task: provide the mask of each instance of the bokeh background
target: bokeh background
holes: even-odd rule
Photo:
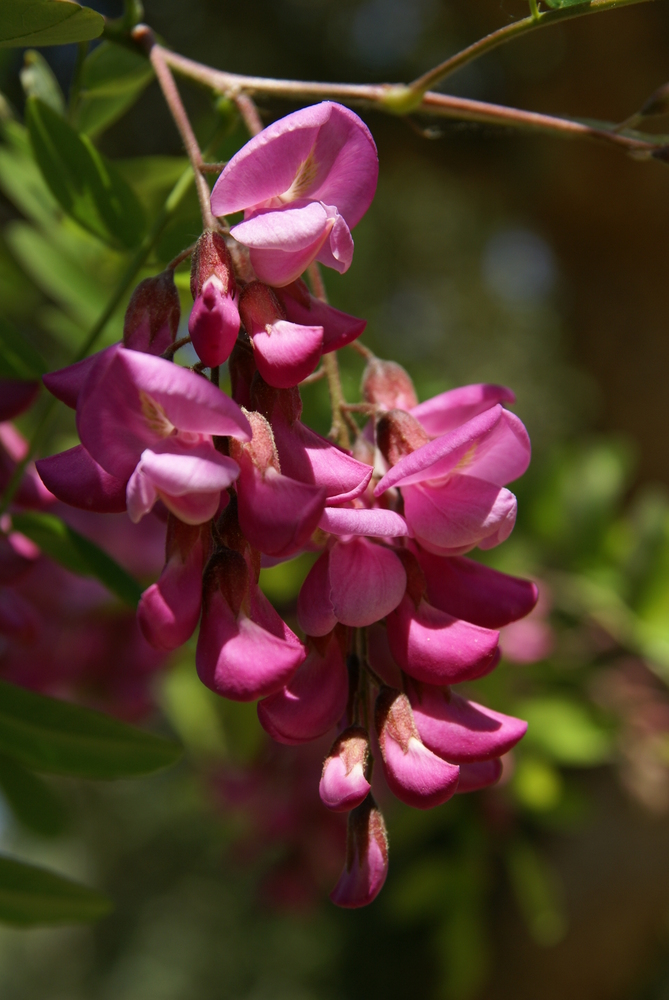
[[[379,146],[381,173],[376,201],[356,231],[356,258],[347,276],[326,275],[332,303],[368,320],[367,344],[410,369],[422,398],[463,382],[490,381],[511,385],[535,446],[532,471],[518,485],[521,515],[511,542],[489,555],[495,566],[542,580],[544,597],[528,633],[508,633],[502,667],[475,689],[480,699],[530,719],[530,731],[498,789],[453,801],[428,814],[390,807],[391,872],[382,896],[365,912],[338,912],[326,900],[342,859],[342,828],[322,813],[315,788],[323,747],[307,752],[267,748],[251,707],[222,705],[197,684],[188,648],[155,687],[157,725],[174,729],[188,748],[184,764],[156,778],[106,787],[54,782],[70,813],[67,832],[49,840],[25,831],[7,806],[0,808],[2,847],[104,887],[117,910],[94,928],[0,932],[0,995],[6,1000],[349,1000],[414,996],[431,1000],[616,1000],[664,1000],[669,997],[669,366],[667,253],[669,169],[660,162],[637,162],[605,146],[453,122],[397,119],[362,110]],[[145,0],[146,20],[176,50],[214,66],[250,74],[341,81],[409,80],[484,33],[527,12],[518,0],[245,0]],[[447,80],[445,91],[549,113],[621,122],[667,79],[669,5],[661,0],[548,28],[495,52]],[[0,148],[0,298],[3,314],[56,365],[64,363],[106,300],[123,260],[98,244],[63,231],[38,183],[31,203],[12,180],[21,164]],[[145,172],[160,167],[168,190],[182,165],[179,138],[153,82],[126,115],[99,135],[99,144],[143,194]],[[157,249],[149,274],[198,234],[197,207],[191,200]],[[288,616],[305,569],[299,562],[264,575],[266,592]],[[217,113],[208,93],[184,83],[183,96],[203,143],[217,127]],[[20,119],[22,53],[7,50],[0,56],[0,89]],[[72,76],[76,50],[66,47],[42,51],[65,91]],[[327,408],[321,385],[305,390],[305,407],[313,426],[327,431]],[[348,398],[355,399],[362,366],[353,352],[342,353]],[[61,413],[51,449],[70,444],[74,428]],[[265,122],[293,109],[287,102],[259,100]],[[105,14],[119,15],[120,3],[90,3]],[[244,141],[234,122],[224,152]],[[117,339],[123,310],[109,326],[108,341]]]

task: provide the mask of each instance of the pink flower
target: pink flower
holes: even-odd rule
[[[363,802],[349,814],[347,838],[347,846],[345,867],[335,888],[329,896],[336,905],[346,908],[357,908],[368,905],[378,894],[382,888],[386,878],[388,867],[388,841],[384,819],[370,793]]]
[[[368,777],[369,753],[369,738],[366,730],[358,726],[350,726],[341,733],[334,743],[324,762],[319,791],[320,798],[327,807],[335,811],[346,811],[356,808],[366,799],[371,787]]]
[[[314,371],[321,356],[323,344],[323,327],[300,325],[287,321],[280,303],[271,289],[260,282],[251,282],[244,290],[240,299],[240,315],[253,346],[257,368],[263,378],[269,385],[279,388],[289,388],[296,385]]]
[[[66,502],[78,490],[83,497],[80,505],[96,510],[95,501],[104,504],[103,510],[117,509],[118,483],[126,483],[126,502],[131,519],[137,521],[150,510],[158,499],[183,522],[195,525],[210,520],[219,508],[222,492],[238,477],[238,464],[214,448],[213,435],[231,436],[248,441],[251,427],[237,405],[206,380],[166,360],[116,346],[100,353],[95,361],[83,369],[85,376],[77,391],[77,427],[86,454],[66,452],[47,460],[44,466],[45,477]]]
[[[410,702],[406,695],[396,690],[383,686],[377,699],[375,713],[375,728],[382,755],[385,777],[392,792],[404,803],[419,808],[428,809],[447,801],[454,793],[458,785],[459,767],[441,758],[428,749],[422,741],[415,722]]]
[[[304,326],[318,326],[323,328],[323,342],[322,353],[328,353],[340,349],[353,341],[363,333],[366,327],[366,321],[347,314],[318,299],[311,295],[304,281],[298,279],[288,285],[275,289],[275,293],[285,310],[287,318],[292,322]]]
[[[530,460],[530,444],[525,428],[518,418],[497,404],[450,431],[404,454],[381,480],[374,492],[378,497],[391,487],[400,487],[404,501],[404,514],[411,530],[423,548],[440,555],[458,555],[476,546],[486,549],[501,543],[513,529],[516,513],[516,499],[503,485],[522,475]],[[380,420],[380,435],[386,428],[390,443],[388,454],[402,445],[392,431],[393,412]]]
[[[344,713],[348,696],[348,675],[340,644],[335,635],[328,640],[324,649],[314,645],[307,657],[284,688],[258,703],[258,717],[265,731],[278,742],[286,744],[300,744],[314,740],[331,730]]]
[[[221,549],[213,555],[206,570],[203,589],[203,609],[196,654],[196,664],[199,677],[206,686],[227,698],[238,701],[254,701],[278,691],[287,684],[306,656],[306,650],[259,589],[251,575],[244,557],[231,549]]]
[[[460,777],[456,794],[460,794],[477,791],[495,784],[499,781],[503,771],[502,761],[497,759],[486,761],[465,763],[460,765]]]
[[[233,237],[249,248],[251,262],[259,278],[272,285],[282,286],[294,281],[314,259],[342,273],[351,265],[353,244],[350,232],[369,208],[376,188],[378,165],[376,147],[369,131],[357,115],[339,104],[324,102],[293,113],[272,124],[248,142],[228,163],[214,186],[211,202],[213,212],[219,217],[244,210],[245,220],[231,229]]]
[[[223,238],[220,234],[207,231],[199,239],[192,256],[191,269],[191,291],[194,303],[189,319],[189,331],[194,348],[205,366],[215,367],[227,360],[234,346],[240,327],[240,319],[236,302],[236,284],[231,258]]]

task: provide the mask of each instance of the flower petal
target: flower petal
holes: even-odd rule
[[[489,541],[488,547],[498,544],[509,536],[514,527],[517,505],[515,496],[507,490],[469,476],[454,475],[445,485],[434,487],[424,484],[402,488],[406,520],[412,533],[424,548],[439,555],[460,555],[478,545],[482,547]]]
[[[390,550],[359,537],[346,543],[336,542],[329,554],[330,597],[335,617],[344,624],[355,627],[363,627],[381,619],[396,607],[402,599],[406,585],[406,573],[398,556]]]
[[[503,769],[501,760],[496,759],[483,762],[471,762],[460,765],[460,780],[456,793],[461,794],[476,791],[495,784],[499,781]]]
[[[364,332],[367,322],[340,311],[312,296],[300,281],[277,290],[277,294],[286,311],[287,318],[291,321],[303,325],[321,325],[324,331],[323,353],[331,352],[349,344]]]
[[[507,387],[491,384],[473,384],[446,391],[413,407],[409,412],[419,421],[430,436],[434,437],[442,435],[467,422],[475,416],[497,404],[506,402],[515,403],[515,394]]]
[[[325,507],[318,526],[323,530],[338,535],[360,535],[390,538],[405,536],[409,533],[405,520],[398,514],[390,510],[346,507]]]
[[[271,467],[263,473],[257,469],[249,455],[244,450],[239,458],[241,471],[237,485],[239,500],[239,520],[242,531],[253,547],[268,555],[285,556],[297,552],[307,541],[316,529],[324,506],[325,492],[322,488],[297,481],[281,474]]]
[[[327,635],[336,625],[337,619],[334,613],[330,596],[329,567],[329,553],[325,552],[316,561],[307,575],[299,593],[297,604],[297,617],[300,627],[306,635],[317,637]]]
[[[79,445],[66,451],[37,461],[36,466],[43,483],[52,494],[65,503],[78,508],[103,513],[118,513],[126,510],[126,481],[108,474],[90,455],[83,446]]]
[[[357,807],[364,801],[371,787],[366,775],[369,753],[369,738],[366,730],[358,726],[350,726],[337,738],[324,762],[319,788],[319,793],[322,803],[334,811],[347,811]]]
[[[370,793],[362,803],[348,815],[347,853],[345,867],[336,886],[330,895],[330,899],[338,906],[346,908],[358,908],[370,904],[381,890],[386,879],[388,867],[388,840],[383,817]]]
[[[323,327],[302,326],[282,320],[273,323],[269,330],[256,333],[252,338],[258,370],[265,381],[273,387],[285,389],[295,386],[314,371],[321,357],[323,340]]]

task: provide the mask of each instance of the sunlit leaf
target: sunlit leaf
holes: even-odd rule
[[[0,857],[0,922],[21,927],[87,922],[97,920],[106,915],[112,908],[111,901],[101,893],[48,870],[6,857]]]
[[[34,97],[40,99],[57,113],[61,115],[65,114],[65,104],[63,95],[57,80],[50,66],[41,54],[34,50],[28,50],[24,55],[24,66],[20,73],[21,84],[27,97]]]
[[[84,63],[81,89],[75,110],[75,124],[79,130],[89,135],[97,135],[124,114],[137,99],[154,76],[150,61],[128,48],[108,42],[103,42],[88,55]]]
[[[101,35],[104,28],[104,19],[99,13],[68,0],[3,0],[0,4],[0,47],[19,47],[29,45],[49,46],[67,44],[92,39]]]
[[[139,243],[145,231],[145,222],[140,203],[131,188],[112,164],[102,156],[87,136],[81,136],[51,108],[36,98],[29,98],[26,107],[26,120],[36,160],[51,191],[66,212],[81,225],[105,241],[130,248]]]
[[[141,595],[141,587],[129,574],[101,549],[54,515],[30,511],[13,514],[13,524],[15,528],[35,542],[43,552],[71,571],[80,575],[96,577],[113,593],[130,606],[136,606]]]
[[[66,816],[63,803],[44,780],[27,769],[16,760],[5,754],[0,754],[0,790],[18,821],[29,830],[45,836],[56,836],[64,830],[66,822]]]
[[[545,696],[526,700],[516,707],[518,715],[528,721],[528,729],[525,739],[527,746],[536,746],[558,763],[567,766],[593,766],[604,763],[610,759],[612,748],[612,735],[596,723],[584,705],[561,697],[551,697]]]
[[[116,779],[147,774],[174,764],[183,752],[178,744],[121,722],[102,713],[34,693],[23,688],[0,681],[0,749],[18,759],[22,764],[35,770],[91,779]]]

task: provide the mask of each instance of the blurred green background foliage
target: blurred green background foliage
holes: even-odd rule
[[[385,891],[367,911],[338,913],[326,900],[341,859],[341,827],[324,828],[316,791],[320,755],[267,747],[252,706],[223,703],[198,684],[187,646],[155,693],[168,724],[187,747],[184,763],[153,778],[101,788],[58,778],[50,783],[68,820],[36,831],[4,787],[0,821],[3,848],[102,887],[117,909],[92,929],[0,930],[0,995],[6,1000],[349,1000],[413,996],[434,1000],[664,999],[669,995],[669,424],[666,253],[669,172],[664,164],[634,162],[606,148],[455,123],[407,122],[364,112],[380,148],[381,173],[376,201],[355,233],[356,256],[348,275],[326,275],[332,304],[368,319],[365,343],[409,368],[421,398],[459,384],[485,380],[511,385],[534,444],[534,465],[517,487],[521,515],[511,540],[486,555],[493,566],[541,581],[539,610],[501,643],[508,654],[499,669],[471,689],[475,697],[530,721],[501,787],[422,813],[388,804],[392,867]],[[33,160],[24,123],[26,95],[40,98],[59,121],[74,68],[77,47],[0,52],[0,304],[0,336],[9,352],[17,329],[28,346],[12,365],[54,368],[67,362],[100,314],[135,247],[186,167],[178,137],[145,61],[105,42],[90,51],[70,124],[109,160],[120,191],[135,205],[129,230],[82,207],[76,223],[64,214]],[[247,0],[146,0],[146,20],[174,49],[215,66],[243,73],[330,80],[407,80],[492,28],[527,12],[522,0]],[[664,80],[669,7],[662,1],[554,27],[491,54],[447,81],[452,93],[550,112],[622,121]],[[200,141],[225,160],[246,138],[229,106],[184,83],[184,96]],[[189,191],[166,226],[141,276],[155,273],[201,231],[196,197]],[[289,621],[308,562],[297,560],[263,573],[263,587]],[[322,383],[304,389],[306,418],[325,433],[330,417]],[[49,445],[54,452],[75,443],[73,417],[62,410]],[[356,399],[362,364],[354,352],[342,352],[344,389]],[[264,101],[259,107],[266,122],[292,109],[288,103]],[[124,302],[106,328],[103,344],[120,339]],[[532,640],[538,663],[524,663],[518,649]],[[187,271],[176,272],[187,317]],[[116,17],[121,5],[110,2],[90,6]]]

